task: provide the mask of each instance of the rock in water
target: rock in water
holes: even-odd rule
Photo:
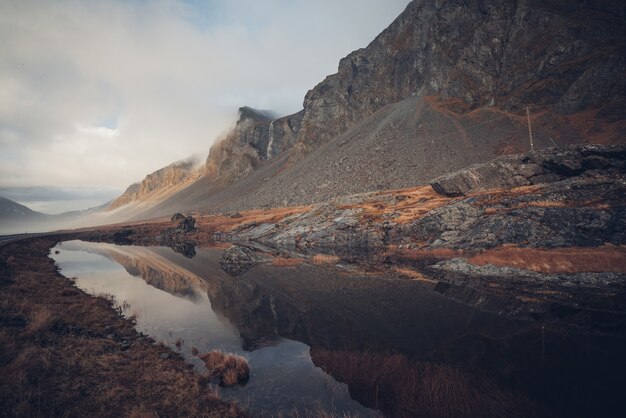
[[[234,246],[224,252],[219,262],[222,269],[226,272],[234,276],[238,276],[243,274],[261,261],[261,258],[256,255],[255,252],[245,247],[239,246]]]

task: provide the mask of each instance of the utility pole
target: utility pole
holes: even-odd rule
[[[534,151],[534,147],[533,140],[531,124],[530,117],[529,107],[527,105],[526,107],[526,111],[528,127],[529,137],[531,152]]]

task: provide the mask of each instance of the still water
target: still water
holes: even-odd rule
[[[383,403],[378,386],[366,383],[354,369],[372,367],[371,374],[382,373],[377,367],[401,358],[429,365],[421,374],[436,368],[438,375],[457,376],[493,391],[495,400],[505,393],[512,401],[536,405],[540,414],[575,415],[596,402],[603,402],[606,415],[615,410],[609,399],[615,390],[613,379],[619,381],[615,360],[623,347],[623,338],[598,336],[591,333],[578,333],[526,320],[522,321],[480,311],[451,300],[424,283],[393,279],[345,266],[301,264],[284,267],[262,264],[235,278],[220,269],[219,260],[222,250],[215,248],[199,248],[191,259],[164,247],[117,246],[112,244],[69,241],[58,244],[50,253],[64,276],[74,278],[78,287],[92,294],[111,294],[126,316],[135,316],[137,329],[180,352],[200,372],[204,371],[203,363],[192,354],[192,346],[203,352],[219,349],[243,355],[249,360],[251,379],[244,387],[219,389],[223,398],[237,400],[256,416],[272,416],[298,411],[322,410],[365,417],[378,415],[419,416],[419,411],[407,409],[408,402],[395,399],[393,392]]]

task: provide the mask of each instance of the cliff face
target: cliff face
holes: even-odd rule
[[[340,61],[338,73],[330,76],[306,94],[304,105],[305,111],[298,139],[309,147],[334,137],[382,107],[414,95],[462,99],[456,105],[469,110],[481,106],[494,106],[506,110],[518,110],[524,105],[547,105],[561,112],[570,113],[623,99],[626,91],[626,81],[622,75],[626,69],[625,46],[624,3],[619,1],[574,2],[554,1],[541,2],[528,0],[463,1],[459,0],[441,1],[417,0],[410,3],[404,12],[366,48],[355,51]]]
[[[168,166],[158,170],[148,175],[139,183],[135,183],[129,186],[124,193],[110,204],[108,209],[112,210],[127,204],[145,199],[152,194],[167,192],[168,189],[180,187],[197,179],[202,176],[204,170],[198,169],[198,161],[194,157],[186,160],[174,163]]]
[[[239,111],[239,118],[234,129],[227,134],[226,138],[211,147],[206,164],[206,176],[209,181],[218,182],[224,185],[235,182],[248,175],[258,167],[262,161],[267,160],[291,147],[300,128],[303,112],[281,118],[277,118],[267,111],[261,111],[247,107],[241,107]]]
[[[352,193],[413,186],[449,172],[502,155],[529,151],[525,106],[529,106],[536,149],[580,143],[625,143],[626,121],[626,7],[621,0],[545,0],[413,0],[403,13],[367,47],[355,51],[340,61],[337,73],[329,76],[306,94],[303,111],[279,118],[266,112],[243,107],[236,127],[210,150],[204,177],[143,216],[155,216],[188,209],[233,210],[317,202]]]
[[[625,6],[620,0],[567,2],[560,0],[541,2],[531,0],[451,1],[414,0],[404,12],[368,46],[353,52],[340,61],[337,73],[329,76],[306,94],[303,110],[299,113],[272,121],[266,118],[244,126],[243,120],[250,120],[244,111],[234,134],[240,146],[251,145],[257,154],[256,163],[272,157],[297,143],[295,159],[351,128],[358,122],[386,106],[414,96],[434,96],[448,101],[447,105],[452,111],[464,113],[480,107],[488,107],[517,113],[527,105],[533,106],[533,112],[554,111],[565,115],[592,108],[604,108],[600,116],[610,119],[624,113],[626,50]],[[254,169],[255,164],[245,164],[244,176]],[[224,158],[240,154],[230,151]],[[249,159],[254,154],[245,153]]]

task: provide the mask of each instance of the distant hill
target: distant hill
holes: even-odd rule
[[[48,217],[48,215],[34,211],[27,207],[4,197],[0,197],[0,222],[11,221],[43,220]]]

